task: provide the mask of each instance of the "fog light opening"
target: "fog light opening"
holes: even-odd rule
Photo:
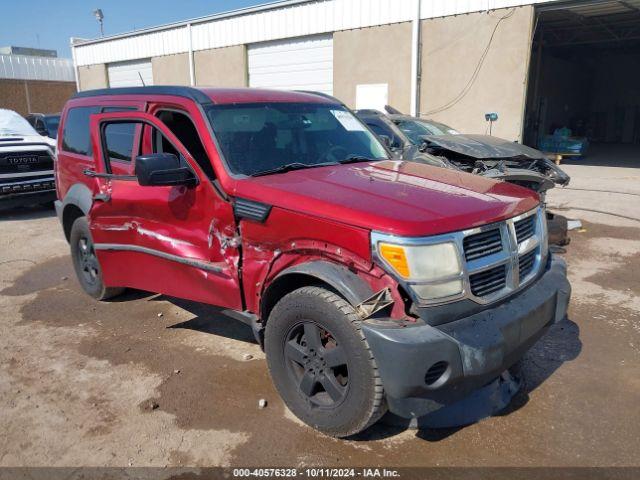
[[[449,371],[449,366],[448,362],[444,361],[438,361],[429,368],[426,373],[425,378],[425,382],[427,386],[432,386],[438,382],[443,384],[446,380],[445,378],[443,382],[439,382],[445,375]]]

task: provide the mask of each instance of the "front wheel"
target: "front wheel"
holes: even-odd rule
[[[270,372],[276,388],[291,411],[301,420],[322,432],[337,437],[346,437],[362,431],[377,421],[386,411],[383,388],[374,359],[359,325],[359,319],[352,306],[335,293],[320,287],[303,287],[288,294],[279,301],[270,314],[265,331],[265,351]]]
[[[118,295],[123,292],[124,288],[114,287],[105,287],[102,277],[101,268],[96,255],[92,237],[86,217],[79,217],[73,223],[70,234],[70,242],[71,254],[76,274],[79,282],[84,291],[91,296],[99,300],[105,300]]]

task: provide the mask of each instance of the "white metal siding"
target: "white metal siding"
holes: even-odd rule
[[[108,71],[109,87],[115,87],[142,86],[144,80],[144,85],[148,86],[153,84],[152,66],[151,61],[147,59],[148,60],[122,62],[114,63],[108,65]]]
[[[2,54],[0,57],[0,78],[11,79],[38,80],[61,81],[75,81],[73,62],[69,59],[20,55],[8,55]]]
[[[229,12],[191,21],[193,49],[200,50],[332,32],[409,21],[413,19],[417,1],[421,2],[421,19],[461,14],[486,10],[557,1],[553,0],[316,0],[305,2],[286,1],[270,5]],[[126,34],[74,46],[77,66],[143,58],[187,52],[189,44],[187,22]]]
[[[295,90],[310,90],[323,92],[329,94],[333,94],[333,41],[331,35],[323,35],[249,45],[248,56],[249,86],[256,87]]]

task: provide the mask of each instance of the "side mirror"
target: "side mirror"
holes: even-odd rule
[[[197,184],[197,180],[192,171],[188,168],[183,166],[176,155],[168,153],[151,154],[138,156],[135,160],[135,172],[138,182],[142,186],[176,186],[181,185],[192,186]]]

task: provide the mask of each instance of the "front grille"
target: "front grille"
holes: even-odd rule
[[[465,237],[463,244],[466,260],[470,261],[488,256],[501,251],[502,247],[501,233],[499,227],[491,230],[486,231]]]
[[[478,300],[489,301],[505,295],[519,288],[523,283],[529,281],[538,265],[536,258],[546,242],[544,238],[545,228],[539,228],[540,222],[544,220],[544,213],[541,209],[533,214],[528,214],[522,218],[511,219],[477,230],[462,234],[462,244],[466,261],[466,269],[468,276],[468,294]],[[518,272],[511,272],[518,265]]]
[[[21,173],[39,171],[47,171],[53,169],[53,159],[47,151],[38,151],[0,152],[0,174]]]
[[[534,280],[545,264],[547,256],[547,235],[545,211],[539,207],[524,214],[480,227],[421,238],[411,238],[411,245],[428,245],[444,243],[454,244],[459,254],[460,272],[442,279],[434,284],[456,281],[461,281],[462,287],[457,294],[442,298],[426,299],[419,296],[417,287],[433,283],[433,279],[417,277],[408,282],[403,279],[398,279],[409,292],[413,301],[422,306],[455,302],[465,299],[480,304],[487,304],[498,301],[517,291]],[[377,249],[381,243],[398,241],[395,236],[376,232],[371,233],[372,246]]]
[[[21,182],[17,182],[8,184],[0,184],[0,196],[21,193],[25,193],[39,191],[51,190],[55,189],[55,180],[50,176],[34,180],[32,179]]]
[[[533,236],[535,231],[535,216],[530,216],[514,223],[515,232],[518,244],[523,242]]]
[[[530,252],[523,255],[519,258],[519,274],[521,279],[525,278],[528,275],[532,272],[535,262],[536,252],[538,251],[534,250]]]
[[[506,265],[499,265],[499,266],[474,274],[470,275],[470,287],[472,294],[478,297],[482,297],[490,295],[506,287]]]

